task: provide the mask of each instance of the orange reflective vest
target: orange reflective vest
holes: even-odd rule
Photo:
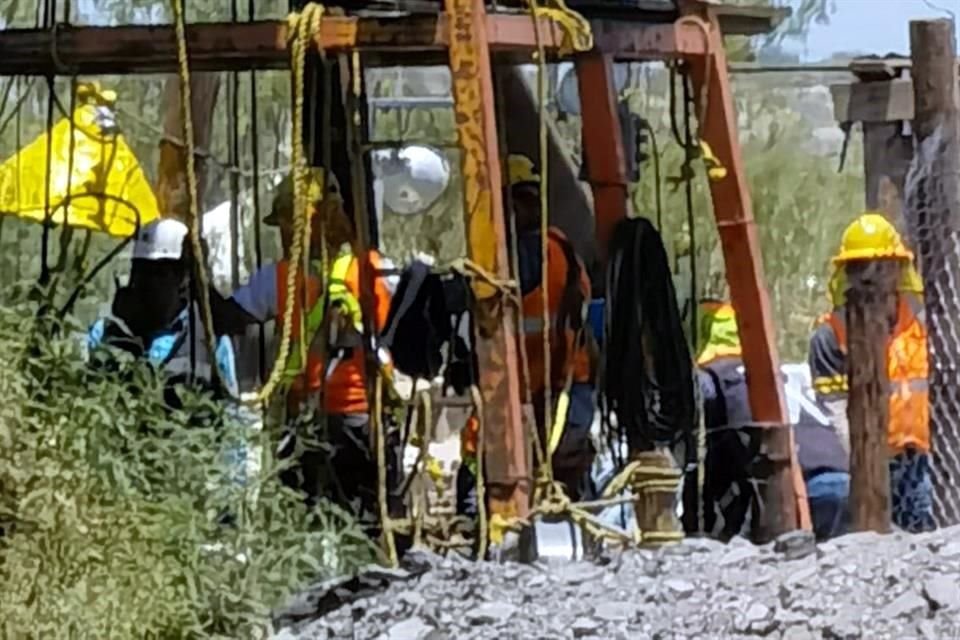
[[[574,254],[566,236],[558,229],[550,228],[548,234],[548,301],[550,309],[551,347],[550,367],[553,391],[562,389],[572,368],[572,382],[590,382],[591,377],[589,352],[586,347],[585,334],[578,337],[572,329],[567,327],[561,332],[556,331],[570,267],[567,255],[572,255],[577,262],[580,274],[579,286],[583,301],[589,301],[591,290],[586,270],[581,260]],[[524,296],[522,302],[524,340],[530,378],[528,385],[532,393],[537,394],[545,389],[544,344],[543,332],[544,324],[542,284]],[[582,314],[582,309],[569,309],[567,313]],[[589,327],[584,327],[583,332],[589,331]]]
[[[288,407],[294,409],[323,389],[324,409],[328,414],[366,413],[369,409],[366,388],[364,353],[363,348],[356,348],[332,370],[324,383],[325,365],[323,354],[325,345],[314,336],[306,336],[309,341],[306,367],[292,381],[288,395]],[[377,276],[375,280],[374,317],[375,328],[379,331],[385,324],[389,310],[390,292],[383,277]],[[277,282],[277,326],[279,331],[288,308],[286,284],[289,265],[287,260],[278,263],[276,272]],[[350,294],[358,298],[360,294],[358,261],[354,258],[350,263],[342,283]],[[298,293],[293,305],[293,342],[300,341],[300,306],[304,298],[302,279],[297,288]],[[319,279],[312,274],[308,280],[306,295],[307,308],[312,310],[317,304],[321,304]],[[371,250],[368,257],[371,268],[377,273],[382,269],[382,259],[378,252]]]
[[[922,302],[912,295],[900,294],[897,322],[887,349],[887,367],[890,387],[888,445],[894,451],[901,451],[908,447],[914,447],[922,451],[930,451],[927,335],[922,313]],[[832,329],[841,352],[847,356],[847,337],[842,308],[820,318],[820,323],[828,323]],[[846,374],[836,381],[836,391],[845,393],[847,389]]]

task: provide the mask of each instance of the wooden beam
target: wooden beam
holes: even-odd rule
[[[960,404],[960,343],[956,340],[960,326],[960,255],[956,249],[960,244],[960,80],[954,59],[955,27],[949,19],[910,22],[910,38],[915,97],[915,115],[913,126],[916,138],[916,157],[908,181],[911,185],[906,211],[916,235],[915,244],[925,288],[924,298],[928,333],[930,426],[935,494],[934,511],[938,526],[948,526],[960,523],[960,467],[956,457],[960,447],[960,421],[956,409]]]
[[[901,120],[893,122],[863,122],[863,138],[865,197],[866,208],[870,210],[882,211],[906,238],[908,233],[908,228],[903,219],[902,205],[904,194],[905,179],[913,156],[913,140]]]
[[[111,27],[60,27],[56,31],[33,29],[0,31],[0,75],[26,75],[67,74],[89,75],[143,73],[171,73],[176,71],[176,49],[173,28],[167,24]],[[248,23],[193,23],[186,28],[192,68],[196,71],[229,71],[247,69],[279,69],[288,67],[287,24],[281,21],[263,21]],[[445,14],[395,17],[327,17],[316,40],[317,46],[335,52],[357,49],[368,51],[442,51],[448,46],[449,22]],[[491,51],[536,50],[536,33],[531,19],[525,15],[489,15],[485,18]],[[542,19],[541,31],[546,49],[553,50],[560,44],[561,32],[552,20]]]
[[[847,411],[850,431],[850,501],[853,530],[889,533],[891,522],[887,437],[889,421],[889,382],[887,368],[887,348],[897,311],[897,285],[901,266],[895,261],[880,260],[848,264],[846,274],[848,284],[845,309],[847,332],[849,394]]]
[[[833,99],[835,119],[839,122],[887,123],[914,119],[913,88],[911,79],[894,79],[886,81],[856,82],[845,84],[832,85],[830,89]]]

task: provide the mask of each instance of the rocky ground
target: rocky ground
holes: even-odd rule
[[[458,557],[441,558],[425,552],[415,552],[401,571],[374,570],[349,581],[332,581],[304,595],[278,616],[278,639],[338,638],[391,640],[544,639],[586,638],[617,639],[769,638],[784,640],[831,639],[925,639],[960,638],[960,527],[923,535],[859,533],[814,546],[808,539],[795,537],[760,547],[738,538],[728,544],[693,538],[665,550],[612,553],[592,563],[532,564],[473,563]]]

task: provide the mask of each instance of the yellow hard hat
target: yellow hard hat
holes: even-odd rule
[[[878,213],[869,212],[863,214],[847,227],[842,237],[840,252],[833,259],[834,264],[838,265],[853,261],[881,259],[913,260],[913,255],[903,243],[900,235],[894,227],[883,215]]]
[[[341,198],[340,186],[336,177],[332,172],[327,173],[323,168],[315,167],[309,167],[306,171],[307,196],[310,202],[315,204],[323,201],[325,197]],[[293,210],[293,173],[288,173],[277,186],[270,213],[263,220],[264,224],[270,226],[278,226],[282,217],[291,217]],[[325,190],[325,178],[328,174],[330,182],[329,190]],[[315,213],[315,208],[311,208],[311,213]]]
[[[508,157],[508,185],[512,187],[524,184],[540,185],[540,176],[536,171],[533,161],[527,156],[520,154],[510,154]]]

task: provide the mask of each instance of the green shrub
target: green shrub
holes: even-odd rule
[[[233,483],[225,455],[235,443],[243,424],[220,404],[184,391],[185,409],[171,413],[163,404],[161,381],[140,363],[124,363],[114,372],[94,371],[83,363],[82,341],[73,338],[35,339],[42,334],[31,307],[0,308],[0,346],[6,365],[0,369],[0,523],[6,534],[0,540],[0,624],[4,638],[111,638],[262,637],[273,606],[307,582],[348,571],[371,559],[372,548],[349,516],[330,507],[307,514],[296,495],[277,481],[278,464],[265,454],[260,470],[249,473],[245,486]],[[250,445],[271,452],[265,434],[252,433]],[[228,512],[236,518],[234,526],[217,525],[218,516]],[[189,416],[206,416],[200,425]]]

